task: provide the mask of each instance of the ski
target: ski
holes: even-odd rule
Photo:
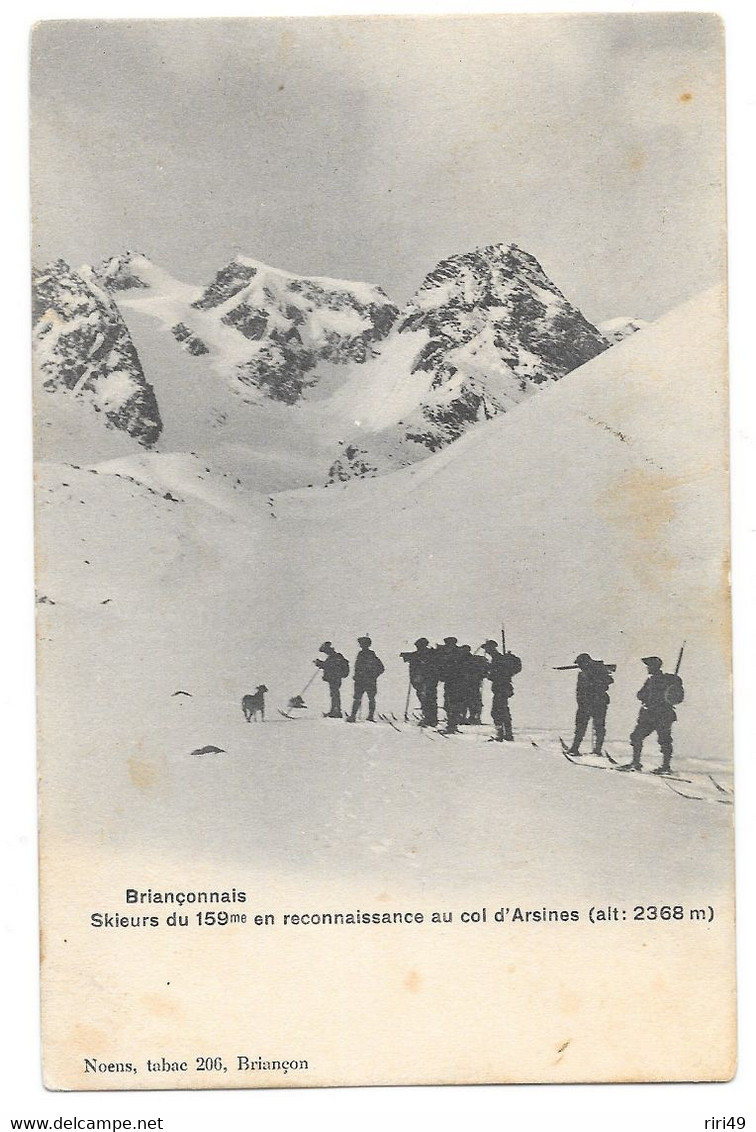
[[[691,800],[707,801],[707,799],[702,796],[689,794],[676,788],[672,783],[667,776],[658,776],[663,778],[667,783],[672,791],[679,796],[686,799]]]
[[[573,765],[580,766],[592,769],[607,770],[612,769],[608,766],[593,763],[580,761],[580,757],[575,757],[565,750],[563,750],[564,757]]]
[[[658,774],[653,771],[636,770],[632,773],[636,773],[647,779],[663,779],[667,781],[678,782],[685,784],[692,784],[692,780],[670,774]],[[618,771],[629,770],[629,764],[619,765],[615,766]]]
[[[280,715],[289,720],[295,721],[297,718],[289,714],[279,707],[277,710]]]
[[[605,758],[609,764],[616,766],[618,762],[605,750],[598,754],[594,752],[584,755],[575,755],[563,739],[559,736],[559,741],[565,756],[571,761],[576,762],[585,758]],[[595,764],[585,763],[586,767]],[[609,767],[604,767],[604,769],[609,769]]]
[[[587,767],[593,769],[610,770],[610,765],[599,764],[581,761],[585,758],[602,756],[575,756],[560,735],[559,740],[564,757],[571,763],[575,765]]]
[[[624,769],[624,765],[620,763],[604,751],[600,757],[595,755],[575,756],[560,736],[560,743],[565,758],[574,765],[603,770],[615,770],[620,771]],[[635,771],[647,778],[660,778],[691,785],[691,780],[668,774],[662,775],[651,772]],[[608,759],[606,763],[589,762],[584,760],[591,758],[604,758]]]
[[[394,719],[384,714],[378,714],[378,719],[386,723],[396,731],[399,733],[402,733],[402,728],[398,726]]]
[[[713,775],[709,774],[707,775],[711,781],[716,788],[718,792],[731,797],[733,793],[733,791],[724,787],[715,779]]]

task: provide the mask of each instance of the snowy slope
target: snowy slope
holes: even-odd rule
[[[534,257],[514,245],[500,244],[449,257],[432,270],[400,316],[379,357],[334,395],[330,408],[348,436],[330,470],[331,481],[375,474],[417,461],[451,443],[478,422],[506,412],[608,347],[608,341],[568,302]]]

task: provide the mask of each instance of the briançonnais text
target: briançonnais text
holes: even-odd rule
[[[713,906],[665,903],[624,906],[605,904],[580,908],[536,907],[500,904],[453,910],[446,908],[402,909],[348,908],[344,909],[314,908],[275,911],[253,906],[242,889],[169,891],[127,888],[125,892],[125,910],[93,910],[89,916],[89,927],[111,929],[220,928],[244,925],[257,928],[276,927],[288,929],[326,927],[447,925],[457,923],[471,925],[500,924],[613,924],[638,921],[667,923],[694,922],[709,924],[716,918]]]

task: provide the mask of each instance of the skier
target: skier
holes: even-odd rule
[[[581,753],[579,749],[591,719],[594,726],[594,733],[593,755],[602,755],[606,729],[606,716],[610,700],[608,689],[614,681],[610,671],[615,668],[599,660],[595,660],[586,653],[581,653],[576,658],[574,663],[579,670],[576,687],[577,707],[573,742],[567,753],[578,757]]]
[[[648,671],[648,677],[636,696],[642,704],[636,725],[630,737],[633,754],[632,762],[616,769],[623,771],[642,771],[641,754],[644,739],[655,731],[663,758],[662,765],[651,772],[660,775],[669,774],[671,769],[672,747],[671,726],[677,718],[675,706],[684,700],[684,690],[682,680],[678,674],[663,673],[663,661],[657,656],[641,658]]]
[[[330,641],[326,641],[320,647],[318,651],[325,654],[325,659],[315,659],[314,664],[322,670],[322,680],[328,684],[330,695],[330,710],[324,714],[326,718],[342,718],[342,712],[340,692],[342,680],[349,675],[349,663],[343,655],[337,652]]]
[[[463,671],[462,650],[458,645],[456,636],[445,637],[442,645],[437,646],[436,651],[439,678],[444,686],[444,697],[443,704],[447,719],[445,734],[457,734],[462,715],[463,684],[464,680]]]
[[[437,726],[437,685],[438,681],[435,662],[435,650],[431,649],[427,638],[422,637],[415,641],[415,651],[400,653],[401,658],[409,665],[409,675],[411,686],[415,689],[421,708],[420,727]]]
[[[351,714],[346,717],[347,722],[354,723],[364,695],[368,697],[368,721],[374,721],[374,716],[376,704],[377,681],[381,674],[385,671],[383,663],[371,649],[372,642],[370,637],[364,636],[357,639],[360,649],[354,664],[354,695]]]
[[[499,653],[497,641],[488,640],[480,648],[489,655],[488,674],[493,694],[492,709],[492,719],[496,729],[491,741],[501,742],[506,741],[513,741],[512,723],[509,700],[514,693],[512,678],[521,671],[522,665],[520,658],[511,652]]]
[[[466,695],[465,714],[464,721],[472,725],[480,725],[483,707],[482,690],[482,684],[488,673],[488,663],[485,657],[475,653],[471,653],[468,646],[466,646],[467,656],[465,661],[466,669],[465,691]]]

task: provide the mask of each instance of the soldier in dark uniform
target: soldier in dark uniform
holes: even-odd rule
[[[684,700],[683,684],[679,675],[664,673],[662,661],[658,656],[641,658],[648,671],[648,677],[636,696],[642,703],[636,726],[630,737],[633,754],[632,762],[617,769],[624,771],[642,771],[641,754],[644,739],[656,732],[663,759],[661,766],[651,773],[663,775],[670,773],[672,753],[671,726],[677,718],[675,706]]]
[[[417,695],[421,710],[421,719],[420,726],[437,726],[437,687],[438,681],[435,662],[435,650],[431,649],[427,638],[422,637],[415,641],[415,651],[400,653],[401,657],[409,666],[410,683]]]
[[[483,682],[488,673],[488,660],[477,652],[470,653],[466,662],[467,666],[466,692],[467,703],[466,722],[472,725],[480,725],[483,707],[482,688]]]
[[[514,693],[512,678],[521,671],[522,665],[520,658],[508,651],[502,654],[498,650],[497,641],[488,640],[480,648],[489,655],[488,674],[493,694],[492,709],[492,718],[496,730],[492,740],[498,742],[513,741],[512,723],[509,700]]]
[[[447,718],[446,733],[450,734],[457,733],[461,719],[463,691],[463,663],[461,659],[461,650],[458,645],[456,636],[445,637],[442,645],[437,646],[436,653],[439,677],[444,686],[444,708]]]
[[[459,686],[459,724],[465,724],[469,722],[470,713],[473,708],[474,690],[474,677],[471,663],[472,657],[471,646],[466,644],[458,646]]]
[[[347,718],[347,722],[354,723],[364,695],[368,697],[368,721],[374,721],[378,678],[385,671],[383,663],[371,649],[372,640],[366,636],[358,638],[360,649],[354,664],[354,695],[351,713]]]
[[[579,749],[586,732],[589,722],[593,721],[595,732],[593,754],[602,755],[606,729],[606,716],[610,700],[608,689],[614,681],[611,672],[615,667],[591,658],[589,654],[581,653],[575,658],[575,664],[580,671],[577,679],[576,692],[577,706],[574,737],[569,753],[576,756],[581,754]]]
[[[330,695],[330,711],[324,714],[328,718],[342,718],[340,691],[342,680],[349,675],[349,664],[345,657],[336,651],[330,641],[326,641],[320,647],[318,651],[325,654],[325,659],[315,659],[314,664],[322,670],[323,680],[328,684]]]

